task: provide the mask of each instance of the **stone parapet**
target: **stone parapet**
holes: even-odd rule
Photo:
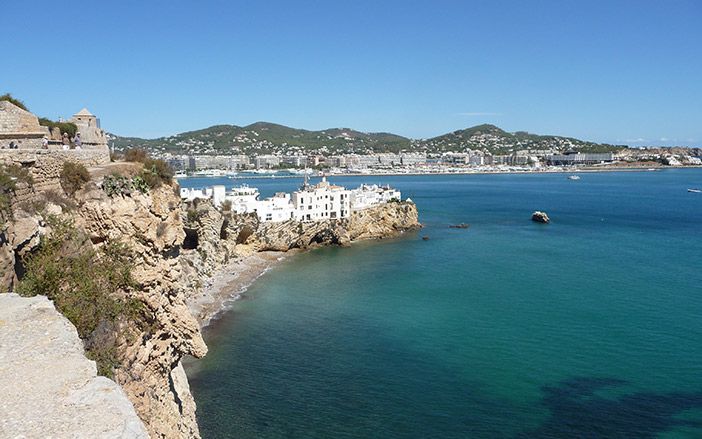
[[[109,152],[106,147],[101,149],[62,150],[28,149],[0,150],[0,165],[19,165],[29,170],[34,180],[34,187],[37,191],[57,189],[60,175],[64,162],[69,161],[80,163],[89,168],[105,164],[110,162]]]

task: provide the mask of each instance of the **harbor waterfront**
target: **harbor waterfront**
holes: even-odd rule
[[[657,172],[590,173],[575,181],[562,174],[506,174],[439,176],[368,176],[364,183],[389,184],[417,203],[424,229],[389,241],[357,243],[346,249],[324,248],[289,257],[252,284],[242,298],[204,330],[210,353],[187,366],[202,436],[250,438],[309,437],[457,438],[474,437],[700,437],[702,433],[702,296],[698,293],[702,275],[697,263],[702,255],[702,195],[686,191],[702,185],[701,169],[670,169]],[[292,179],[253,179],[244,181],[265,196],[295,189],[299,182]],[[226,178],[189,178],[180,180],[181,187],[232,186]],[[536,224],[529,219],[534,210],[547,211],[551,224]],[[359,178],[333,177],[333,184],[357,186]],[[467,230],[448,227],[465,222]]]

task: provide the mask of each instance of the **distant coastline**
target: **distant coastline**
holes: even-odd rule
[[[432,176],[455,175],[479,175],[502,174],[562,174],[585,173],[614,172],[649,172],[673,169],[697,169],[702,168],[702,165],[672,166],[630,166],[587,167],[567,169],[563,168],[557,169],[491,170],[471,170],[452,172],[389,172],[359,173],[325,173],[325,175],[332,177],[363,177],[386,176]],[[239,180],[252,179],[300,179],[301,175],[288,174],[284,175],[254,174],[242,176],[238,175],[189,175],[177,178],[179,179],[206,178],[227,178]],[[321,175],[312,175],[312,177],[321,177]]]

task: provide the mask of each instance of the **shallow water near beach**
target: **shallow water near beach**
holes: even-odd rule
[[[687,193],[687,187],[702,187],[702,169],[586,174],[578,181],[567,180],[564,174],[493,175],[332,178],[346,187],[365,183],[390,183],[416,202],[426,229],[391,240],[358,243],[349,248],[325,248],[290,257],[257,280],[236,304],[204,331],[210,354],[188,370],[203,438],[421,438],[702,437],[702,194]],[[264,194],[294,189],[299,180],[245,180]],[[181,185],[239,184],[243,181],[222,179],[187,179]],[[546,226],[529,221],[532,210],[545,210],[554,222]],[[456,223],[470,223],[470,229],[450,229]]]

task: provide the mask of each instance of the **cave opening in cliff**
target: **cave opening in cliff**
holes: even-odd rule
[[[26,272],[25,264],[22,256],[16,256],[14,266],[15,275],[16,275],[18,281],[22,280]]]
[[[186,250],[191,249],[198,249],[199,240],[198,236],[197,231],[193,229],[185,228],[184,230],[186,235],[183,243],[182,248]]]
[[[226,219],[224,219],[220,231],[220,239],[225,240],[227,239],[228,235],[227,228],[229,224],[229,221]]]

